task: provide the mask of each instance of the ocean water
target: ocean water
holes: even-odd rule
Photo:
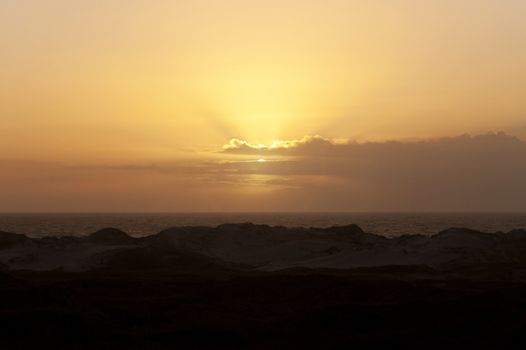
[[[451,227],[464,227],[487,232],[509,231],[513,229],[526,229],[526,213],[467,213],[457,214],[387,213],[207,213],[141,214],[0,214],[0,231],[21,233],[34,237],[74,235],[86,235],[106,227],[113,227],[118,228],[136,237],[154,234],[166,228],[177,226],[215,226],[226,223],[235,223],[250,222],[258,224],[279,225],[294,227],[328,227],[338,225],[356,224],[362,227],[365,231],[389,237],[394,237],[406,234],[420,234],[431,235]]]

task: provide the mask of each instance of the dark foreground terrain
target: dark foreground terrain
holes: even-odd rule
[[[449,348],[524,348],[526,344],[526,294],[523,232],[516,231],[496,237],[467,230],[448,231],[430,239],[402,237],[398,240],[377,239],[353,226],[318,232],[336,248],[318,254],[308,251],[308,266],[321,258],[356,263],[352,256],[345,260],[342,251],[349,255],[379,250],[391,251],[396,247],[396,255],[418,254],[402,261],[424,260],[430,263],[343,268],[293,267],[269,271],[261,266],[219,259],[206,241],[207,254],[196,253],[196,245],[178,243],[173,247],[166,238],[132,239],[115,230],[103,230],[89,237],[35,240],[19,235],[0,233],[0,249],[3,253],[3,270],[0,275],[0,348],[129,349],[240,349],[363,348],[368,347],[440,349]],[[272,234],[267,228],[243,225],[229,227],[230,232],[247,230],[258,236],[267,237]],[[18,267],[42,262],[65,265],[60,268],[34,270]],[[72,265],[63,261],[64,255],[88,251],[92,252]],[[302,231],[300,247],[313,247],[311,232]],[[407,252],[409,241],[420,239],[417,251]],[[285,252],[274,247],[271,253],[282,256]],[[239,243],[253,248],[255,240]],[[290,239],[279,243],[291,247]],[[294,245],[292,252],[297,255],[298,246]],[[225,250],[233,249],[217,243]]]
[[[124,348],[153,349],[176,348],[200,349],[217,348],[317,348],[321,349],[381,345],[391,348],[438,348],[464,346],[468,348],[494,348],[526,346],[526,285],[506,282],[478,282],[462,280],[436,281],[425,280],[407,281],[376,277],[362,270],[357,276],[351,272],[335,275],[318,273],[198,278],[189,276],[115,275],[90,273],[24,272],[2,275],[0,291],[0,345],[3,349],[20,348],[119,349]],[[392,267],[390,274],[404,273]]]

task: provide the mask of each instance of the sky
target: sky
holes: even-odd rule
[[[116,0],[1,0],[0,11],[0,212],[246,211],[526,211],[525,167],[526,103],[523,96],[526,89],[526,2],[519,0],[402,0],[380,1],[336,0],[180,0],[176,1]]]

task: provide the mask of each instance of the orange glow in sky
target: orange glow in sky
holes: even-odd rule
[[[348,0],[231,0],[129,1],[7,0],[0,1],[0,160],[4,169],[0,189],[13,200],[0,210],[94,210],[109,192],[115,202],[102,210],[208,210],[265,209],[284,202],[278,192],[287,187],[291,191],[340,181],[322,174],[298,173],[292,163],[272,172],[273,161],[265,161],[265,154],[225,154],[221,146],[235,139],[280,150],[292,140],[302,140],[307,135],[321,135],[329,140],[374,141],[428,139],[500,130],[523,139],[526,135],[526,68],[526,2],[519,0],[427,0],[360,1]],[[242,169],[201,170],[204,165],[258,160]],[[188,207],[164,197],[167,188],[188,190]],[[247,191],[256,175],[273,177],[264,193]],[[254,165],[272,174],[256,174],[244,168]],[[136,169],[150,165],[156,170],[161,163],[163,170],[153,173]],[[291,161],[288,154],[274,154],[281,162]],[[223,207],[213,204],[230,197],[231,202]],[[294,207],[294,201],[279,209]],[[341,204],[337,209],[355,208]],[[143,203],[128,207],[122,203]],[[242,181],[238,175],[249,173]],[[366,209],[376,208],[373,202]]]

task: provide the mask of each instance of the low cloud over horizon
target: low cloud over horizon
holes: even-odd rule
[[[0,174],[2,199],[0,211],[522,211],[526,210],[526,141],[503,133],[489,133],[475,136],[466,135],[417,141],[357,142],[345,140],[333,140],[317,136],[309,136],[296,140],[276,141],[270,145],[255,145],[243,140],[233,139],[220,150],[201,159],[150,164],[102,165],[69,165],[57,163],[1,162],[5,171]]]
[[[485,134],[472,135],[468,133],[452,137],[447,137],[424,139],[400,140],[390,140],[379,142],[367,141],[363,142],[359,142],[349,139],[332,139],[317,135],[307,135],[300,139],[290,140],[277,140],[269,145],[261,144],[252,144],[244,139],[232,138],[227,144],[223,145],[222,153],[244,154],[319,154],[330,149],[341,151],[352,147],[376,145],[408,145],[420,143],[427,144],[464,141],[468,140],[475,141],[486,141],[497,140],[511,142],[523,142],[520,138],[513,136],[501,131],[502,132],[489,132]]]

